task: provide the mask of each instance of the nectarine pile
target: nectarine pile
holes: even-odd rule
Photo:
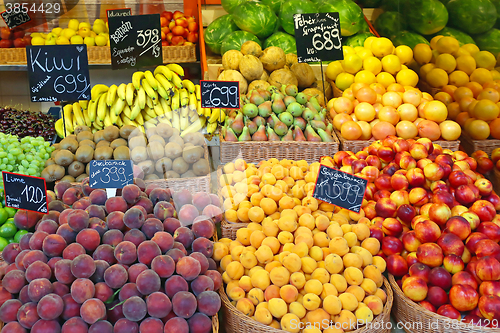
[[[216,315],[222,303],[217,292],[223,280],[212,257],[213,244],[210,239],[214,233],[215,225],[222,217],[217,196],[204,193],[192,194],[186,190],[175,192],[165,189],[145,186],[143,180],[137,179],[135,184],[125,186],[116,197],[107,197],[105,190],[91,189],[82,183],[82,188],[71,187],[70,183],[61,182],[55,185],[55,193],[49,191],[49,213],[45,215],[20,209],[14,218],[15,226],[30,231],[16,243],[9,244],[2,252],[4,261],[2,284],[0,288],[0,320],[5,324],[1,333],[24,332],[93,332],[110,333],[136,332],[163,333],[169,332],[206,333],[211,332],[211,316]]]

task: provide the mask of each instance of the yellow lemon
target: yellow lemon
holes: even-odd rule
[[[406,65],[411,63],[413,59],[413,51],[409,46],[405,45],[401,45],[397,47],[396,47],[395,51],[396,57],[397,55],[400,60],[401,64],[402,64]]]
[[[418,83],[419,78],[417,74],[413,70],[409,69],[404,69],[400,71],[399,71],[396,76],[396,81],[400,84],[404,86],[410,86],[415,87]]]
[[[480,51],[477,45],[473,44],[465,44],[460,48],[463,48],[465,50],[472,56],[478,52]]]
[[[74,36],[72,36],[70,40],[71,44],[83,44],[84,42],[84,40],[82,36],[76,35]]]
[[[380,60],[378,58],[374,57],[370,57],[363,60],[363,68],[368,71],[369,71],[375,75],[379,74],[381,72],[382,68],[382,64]]]
[[[435,68],[435,65],[432,63],[428,63],[424,65],[420,68],[420,69],[419,73],[420,77],[425,78],[428,73],[434,68]]]
[[[376,78],[377,78],[377,83],[379,83],[383,85],[386,88],[391,84],[395,83],[396,81],[394,77],[394,76],[389,73],[385,72],[382,72],[378,74]]]
[[[500,80],[500,72],[497,70],[495,69],[490,71],[492,75],[493,80]]]
[[[344,57],[348,54],[356,54],[356,53],[353,47],[347,46],[343,46],[343,53]]]
[[[39,36],[37,37],[32,38],[31,43],[33,45],[45,45],[45,39]]]
[[[457,70],[455,71],[449,75],[449,82],[450,84],[455,86],[458,87],[464,86],[465,84],[469,82],[469,76],[463,71]]]
[[[356,47],[355,50],[356,54],[358,54],[363,60],[368,58],[373,57],[373,56],[372,52],[368,49],[363,47]]]
[[[472,73],[476,68],[476,62],[474,58],[470,55],[463,55],[456,58],[456,69],[464,72],[468,75],[471,75]]]
[[[376,82],[376,78],[375,74],[369,71],[365,70],[361,70],[355,75],[354,80],[356,82],[371,84]]]
[[[383,58],[384,56],[392,54],[394,47],[392,42],[390,39],[383,37],[374,40],[371,44],[371,50],[372,52],[376,57]]]
[[[334,61],[329,64],[326,70],[326,76],[331,80],[335,80],[339,74],[343,72],[344,70],[340,61]]]
[[[383,57],[381,61],[384,71],[390,73],[394,75],[395,74],[399,71],[401,70],[401,63],[399,58],[395,55],[388,55]]]
[[[494,69],[494,68],[496,64],[496,60],[495,56],[491,53],[487,51],[480,51],[473,55],[474,59],[476,60],[476,64],[478,68],[484,68],[490,70]]]
[[[103,23],[101,24],[94,22],[93,28],[92,29],[95,33],[99,35],[99,34],[107,31],[106,27]]]
[[[68,29],[70,28],[66,29],[63,29],[60,36],[64,36],[65,38],[69,40],[72,36],[76,35],[76,31],[72,29]]]
[[[343,61],[342,62],[342,66],[346,72],[351,74],[355,74],[362,68],[363,62],[363,61],[359,55],[355,54],[349,54],[345,56]]]
[[[59,36],[56,40],[56,44],[59,45],[66,45],[70,44],[70,43],[69,39],[64,36]]]
[[[449,54],[456,52],[460,47],[458,40],[453,37],[445,36],[441,38],[436,42],[436,50],[440,53],[451,53]]]
[[[440,68],[446,71],[448,74],[453,72],[455,70],[457,63],[455,59],[451,54],[449,54],[443,53],[445,54],[440,54],[436,59],[436,67]]]
[[[377,37],[371,36],[369,37],[364,41],[364,45],[362,45],[366,48],[371,49],[371,44],[372,46],[373,41],[377,39]]]
[[[426,64],[430,62],[432,57],[432,52],[431,48],[428,44],[420,43],[415,46],[413,50],[414,58],[417,63],[421,65],[422,65]]]
[[[78,28],[79,29],[83,28],[84,27],[91,29],[91,27],[90,23],[86,22],[80,22]]]
[[[71,19],[68,24],[68,28],[73,30],[76,31],[79,29],[79,21],[76,19]]]
[[[432,50],[436,49],[436,45],[437,41],[443,37],[445,36],[442,35],[438,35],[434,37],[430,40],[430,46]]]
[[[448,74],[443,69],[437,68],[433,68],[426,76],[426,81],[433,87],[438,88],[448,84]]]
[[[349,73],[342,73],[338,75],[335,81],[336,86],[341,90],[345,90],[349,88],[354,82],[354,75],[353,75]]]
[[[488,69],[482,68],[476,68],[470,76],[470,80],[473,82],[477,82],[482,85],[487,82],[493,81],[493,77],[491,73]]]
[[[64,30],[60,27],[55,27],[57,28],[54,28],[50,31],[53,33],[57,35],[58,36],[62,34],[60,33]],[[32,35],[33,37],[33,34]]]

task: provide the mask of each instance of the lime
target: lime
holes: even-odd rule
[[[4,208],[7,212],[10,218],[13,218],[17,211],[17,209],[9,207],[5,207],[7,208]]]
[[[2,225],[6,222],[9,217],[9,215],[5,208],[0,208],[0,225]]]
[[[28,231],[26,230],[20,230],[15,234],[14,239],[15,241],[19,243],[20,240],[22,236],[28,233]]]
[[[14,218],[8,218],[5,222],[4,224],[11,223],[9,224],[14,224],[15,226]]]
[[[17,229],[15,225],[10,223],[6,223],[0,227],[0,237],[9,238],[13,237],[17,232]]]
[[[19,243],[13,238],[9,238],[8,240],[9,244],[14,243]]]
[[[4,251],[2,250],[10,243],[4,238],[0,237],[0,251]]]

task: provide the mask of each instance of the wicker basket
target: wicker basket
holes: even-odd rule
[[[376,140],[348,140],[343,138],[340,132],[335,129],[334,130],[340,142],[340,149],[343,151],[350,151],[354,153],[356,153],[360,151],[364,148],[369,146],[369,145],[375,141]]]
[[[188,189],[192,193],[199,192],[203,192],[210,193],[210,175],[205,176],[185,178],[171,179],[167,179],[149,180],[145,181],[146,185],[152,184],[156,184],[163,188],[169,188],[178,191],[184,189]]]
[[[24,48],[1,48],[0,51],[0,64],[25,64],[27,63],[26,56],[26,49]]]
[[[466,153],[470,155],[474,152],[480,150],[485,151],[490,157],[493,150],[500,147],[500,140],[493,139],[491,140],[474,140],[468,135],[462,132],[460,139],[462,146]]]
[[[228,238],[232,240],[236,240],[236,234],[239,229],[245,227],[249,224],[247,223],[229,223],[224,218],[221,222],[221,234],[223,238]]]
[[[343,91],[339,89],[336,85],[334,81],[327,78],[328,83],[329,83],[332,88],[333,96],[335,98],[341,97],[343,95]]]
[[[212,317],[212,333],[218,333],[219,331],[219,323],[218,314],[217,314],[213,316]]]
[[[402,322],[404,330],[409,333],[454,333],[458,332],[481,333],[499,333],[500,329],[485,328],[462,322],[442,316],[427,310],[413,301],[406,297],[398,285],[393,275],[389,274],[389,281],[394,293],[394,303],[393,314],[398,322]]]
[[[273,328],[258,322],[245,315],[240,311],[231,303],[222,286],[219,292],[221,296],[223,313],[224,313],[226,323],[225,327],[226,333],[254,333],[252,332],[261,333],[267,332],[270,333],[286,333],[286,331]],[[387,300],[382,313],[375,317],[375,319],[368,325],[357,330],[350,331],[350,333],[389,333],[391,330],[390,319],[390,315],[393,302],[393,293],[387,280],[384,277],[384,285],[382,289],[384,289],[387,295]]]
[[[495,166],[490,180],[492,182],[494,189],[494,190],[498,195],[500,192],[500,172]]]

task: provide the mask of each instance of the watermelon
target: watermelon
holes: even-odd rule
[[[248,32],[239,30],[240,31],[235,31],[225,37],[222,43],[221,48],[221,55],[230,50],[240,50],[243,43],[247,41],[253,41],[261,45],[260,40],[254,35]]]
[[[274,32],[278,19],[272,8],[259,2],[247,1],[235,8],[232,14],[232,17],[238,27],[242,30],[253,34],[259,38],[266,38]]]
[[[358,30],[358,34],[361,33],[371,32],[370,29],[370,28],[367,22],[363,19],[361,22],[359,32]]]
[[[262,3],[269,6],[274,11],[276,15],[278,15],[280,11],[280,9],[284,1],[285,0],[261,0],[261,4]]]
[[[380,4],[380,8],[384,11],[396,11],[405,14],[407,13],[408,3],[407,5],[408,0],[382,0]]]
[[[205,42],[208,47],[213,53],[220,54],[222,42],[226,36],[228,36],[230,33],[238,30],[238,26],[234,22],[229,14],[227,14],[218,18],[208,25],[208,27],[204,30],[204,34]]]
[[[334,12],[338,12],[340,17],[341,33],[342,36],[351,36],[355,34],[360,31],[362,20],[363,22],[364,18],[362,10],[356,3],[351,0],[324,0],[319,8],[319,12],[323,13]]]
[[[221,4],[223,8],[227,13],[231,14],[235,8],[242,4],[244,2],[249,1],[247,0],[221,0]]]
[[[481,34],[486,32],[491,29],[495,25],[497,18],[497,11],[493,3],[489,0],[450,0],[446,6],[449,14],[449,25],[470,34]]]
[[[495,28],[499,28],[500,26],[500,0],[490,0],[491,2],[495,7],[497,11],[497,20],[495,26]]]
[[[396,35],[392,40],[393,43],[396,47],[400,45],[406,45],[413,49],[417,44],[422,43],[429,44],[429,43],[423,36],[411,31],[405,31],[407,30],[397,33]]]
[[[500,30],[495,28],[494,28],[483,34],[477,35],[473,38],[481,51],[488,51],[492,53],[497,57],[500,52]]]
[[[274,46],[279,47],[286,53],[284,54],[292,53],[296,54],[297,51],[296,46],[296,42],[294,36],[283,32],[278,31],[266,39],[263,45],[264,49],[270,46]]]
[[[381,1],[382,0],[359,0],[357,1],[359,5],[365,8],[377,8],[379,5]]]
[[[429,41],[432,37],[439,35],[445,36],[449,36],[453,37],[458,40],[458,41],[460,45],[461,46],[465,44],[475,44],[475,42],[472,37],[465,33],[459,30],[453,28],[447,27],[446,27],[433,35],[428,37]]]
[[[312,2],[308,0],[288,0],[284,2],[279,13],[279,17],[280,23],[283,29],[286,32],[292,35],[295,33],[294,28],[294,21],[293,14],[310,13],[317,13],[317,6]]]
[[[410,0],[410,3],[413,8],[418,8],[418,10],[409,10],[407,16],[409,25],[411,29],[423,35],[431,35],[443,29],[446,25],[448,21],[448,12],[444,4],[437,0]]]
[[[387,37],[391,39],[399,32],[407,29],[405,17],[400,13],[396,11],[386,11],[379,15],[376,19],[374,23],[374,27],[377,32],[382,36]]]
[[[352,36],[346,38],[342,40],[342,45],[345,46],[356,47],[360,46],[364,46],[364,44],[365,40],[369,37],[374,36],[372,33],[368,32],[363,32],[365,33],[358,33]]]

